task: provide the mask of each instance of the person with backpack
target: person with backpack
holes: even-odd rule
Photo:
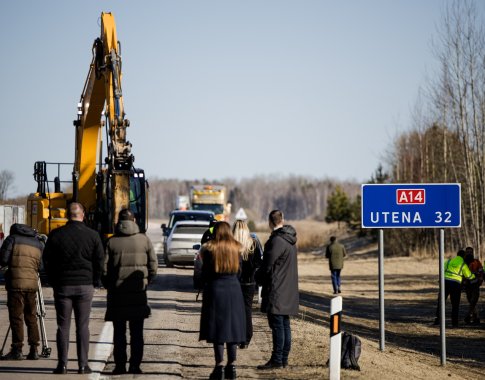
[[[445,290],[445,301],[450,296],[452,307],[452,327],[458,327],[459,307],[461,295],[462,282],[463,278],[470,280],[475,279],[475,275],[470,270],[464,260],[465,254],[465,250],[459,250],[456,257],[447,259],[444,264]],[[438,295],[438,302],[434,324],[438,326],[440,322],[439,318],[440,314],[440,298]]]
[[[469,309],[464,321],[468,324],[478,325],[480,322],[477,305],[480,295],[480,287],[483,282],[483,267],[480,261],[474,257],[474,251],[472,247],[467,247],[465,250],[466,254],[464,259],[470,270],[475,276],[475,279],[469,280],[464,281],[465,291],[469,305]]]

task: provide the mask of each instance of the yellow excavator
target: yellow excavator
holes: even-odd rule
[[[130,208],[134,213],[141,231],[147,231],[147,201],[148,185],[143,170],[133,167],[134,157],[131,151],[132,144],[126,139],[126,130],[130,123],[125,117],[121,84],[122,77],[121,46],[117,38],[114,16],[110,13],[101,13],[101,36],[94,41],[92,49],[93,56],[78,106],[77,119],[73,122],[75,129],[75,151],[74,164],[58,163],[39,161],[34,164],[34,178],[37,183],[37,190],[27,199],[27,223],[41,233],[45,234],[67,223],[67,207],[70,202],[79,202],[85,206],[87,224],[105,236],[111,235],[117,222],[118,212],[124,208]],[[73,164],[72,179],[67,181],[61,180],[60,175],[64,166]],[[105,129],[106,143],[106,156],[103,163],[103,126]],[[48,176],[48,170],[55,170],[57,175],[53,178]],[[61,189],[62,184],[67,188],[67,193]]]

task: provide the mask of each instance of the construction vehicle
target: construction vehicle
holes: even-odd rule
[[[93,56],[78,106],[77,119],[73,122],[75,129],[75,151],[73,164],[36,162],[34,168],[34,177],[37,183],[37,191],[29,196],[27,203],[27,223],[41,233],[45,234],[67,223],[67,208],[70,202],[78,202],[85,206],[86,223],[106,237],[113,233],[119,211],[124,208],[130,208],[134,213],[141,231],[146,231],[147,223],[147,195],[148,187],[143,170],[134,168],[134,157],[131,152],[132,145],[126,138],[126,130],[130,123],[125,117],[121,84],[122,75],[121,46],[117,38],[114,16],[110,13],[101,13],[101,36],[95,39],[92,49]],[[62,165],[73,165],[71,182],[62,180],[60,174]],[[106,157],[103,163],[103,127],[105,127]],[[48,177],[47,169],[53,167],[57,170],[57,177]],[[61,184],[68,183],[66,193],[61,188]]]
[[[229,219],[231,204],[226,202],[226,187],[222,185],[192,185],[190,191],[190,198],[191,208],[194,210],[206,210],[214,212],[216,220],[221,221]]]

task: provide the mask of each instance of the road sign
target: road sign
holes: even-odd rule
[[[361,220],[363,228],[448,228],[461,226],[461,184],[362,184],[362,199]]]
[[[238,220],[247,220],[248,218],[243,208],[240,208],[237,212],[235,216],[235,219]]]

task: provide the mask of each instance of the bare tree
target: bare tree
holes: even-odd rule
[[[9,190],[12,186],[14,181],[14,173],[8,170],[3,170],[1,171],[0,172],[0,201],[3,201],[7,199],[7,195]]]

